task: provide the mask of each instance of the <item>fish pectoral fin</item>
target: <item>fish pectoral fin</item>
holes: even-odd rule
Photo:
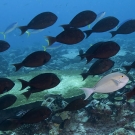
[[[110,79],[118,86],[120,83],[120,81],[114,79]]]

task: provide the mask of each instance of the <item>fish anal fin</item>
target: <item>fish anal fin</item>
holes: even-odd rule
[[[21,82],[22,86],[21,90],[24,89],[29,86],[29,83],[26,81],[21,79],[17,79]]]
[[[70,24],[63,24],[65,25],[61,25],[61,26],[64,30],[69,29],[70,29]]]
[[[14,71],[18,71],[23,65],[22,63],[16,63],[18,64],[13,64],[11,65],[15,66],[16,70]]]
[[[30,97],[31,93],[32,92],[28,91],[21,94],[24,95],[26,98],[27,99]]]
[[[89,73],[82,73],[81,75],[83,78],[83,82],[89,75]]]
[[[91,35],[93,31],[91,30],[85,30],[87,31],[82,31],[86,34],[86,38],[87,38]]]
[[[112,38],[117,34],[116,31],[110,31],[110,32],[112,36],[111,38]]]
[[[91,55],[87,56],[86,57],[87,61],[86,65],[87,64],[93,59],[93,56]]]

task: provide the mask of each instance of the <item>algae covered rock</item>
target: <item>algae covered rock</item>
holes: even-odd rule
[[[95,93],[91,96],[95,99],[103,99],[108,98],[109,95],[108,94],[96,93]]]
[[[125,129],[134,131],[135,132],[135,120],[134,122],[127,124],[124,126]],[[135,133],[134,133],[134,134],[135,134]]]
[[[123,97],[119,96],[120,97],[114,97],[114,99],[119,101],[123,100]]]
[[[108,134],[111,135],[133,135],[124,128],[120,128],[114,131],[115,132]]]

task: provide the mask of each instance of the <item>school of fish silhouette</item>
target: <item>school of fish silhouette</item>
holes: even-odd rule
[[[69,24],[60,25],[64,30],[55,37],[49,36],[45,36],[48,40],[48,45],[51,46],[55,42],[57,42],[68,45],[74,45],[81,42],[82,40],[86,40],[92,33],[98,33],[110,31],[112,29],[117,27],[117,31],[112,31],[110,32],[113,38],[117,34],[129,34],[135,31],[135,18],[124,22],[118,27],[119,21],[116,17],[110,16],[98,19],[97,18],[97,14],[90,10],[86,10],[79,13],[71,20]],[[93,63],[89,70],[85,73],[81,74],[83,81],[90,75],[99,75],[111,69],[114,65],[114,61],[110,60],[109,58],[116,55],[120,50],[120,46],[116,42],[112,41],[104,41],[93,44],[84,54],[83,50],[78,51],[82,61],[82,59],[86,58],[88,64],[93,58],[99,59],[94,63]],[[118,90],[124,87],[127,83],[129,79],[125,74],[119,72],[115,72],[109,74],[105,76],[92,88],[79,88],[84,91],[85,95],[85,99],[76,99],[70,103],[63,109],[57,112],[68,111],[73,111],[78,110],[84,107],[88,104],[88,100],[86,100],[93,92],[106,93],[110,93],[114,91]],[[0,124],[0,130],[4,131],[8,130],[12,130],[19,127],[24,124],[30,124],[37,123],[41,121],[51,117],[55,112],[47,107],[43,106],[39,106],[28,110],[22,117],[4,119]],[[32,93],[36,93],[56,87],[61,82],[59,78],[56,74],[52,73],[43,73],[36,76],[30,80],[28,82],[22,79],[17,79],[21,82],[22,86],[21,90],[29,86],[26,92],[22,94],[28,99]],[[18,27],[21,31],[21,35],[25,33],[29,29],[37,30],[41,30],[51,26],[57,21],[58,17],[54,13],[50,12],[43,12],[34,17],[26,26],[22,26]],[[16,72],[23,67],[27,67],[32,68],[41,66],[45,64],[51,59],[51,55],[45,51],[35,51],[26,57],[22,62],[16,64],[12,64],[16,67]],[[0,97],[0,111],[7,108],[15,103],[18,98],[12,94],[8,94]],[[0,94],[10,91],[14,87],[15,83],[11,80],[7,78],[0,78]],[[10,48],[10,44],[4,40],[0,40],[0,52],[5,51]],[[2,33],[5,38],[7,33],[12,31],[16,26],[16,22],[9,27]],[[89,30],[82,31],[81,28],[89,25],[96,20],[98,20],[93,27]],[[135,93],[134,88],[131,92],[127,93],[127,99],[130,99]],[[128,66],[124,66],[128,73],[135,64]]]

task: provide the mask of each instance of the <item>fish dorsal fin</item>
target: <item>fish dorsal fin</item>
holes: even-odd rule
[[[110,79],[118,86],[120,83],[120,81],[114,79]]]

